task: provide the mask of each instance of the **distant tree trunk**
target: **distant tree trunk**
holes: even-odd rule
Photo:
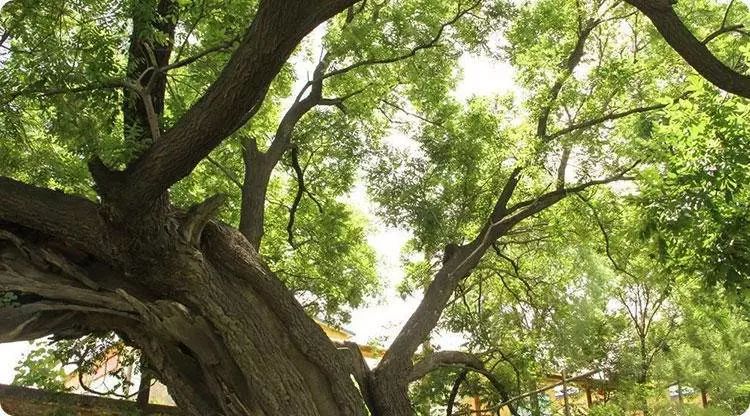
[[[701,396],[702,406],[703,408],[707,408],[709,404],[708,399],[707,393],[707,389],[703,387],[701,387]]]
[[[562,373],[562,384],[564,404],[564,412],[565,416],[570,416],[570,408],[569,403],[568,392],[567,375],[565,370],[563,370]]]
[[[648,401],[647,387],[649,370],[648,361],[648,356],[645,335],[641,335],[639,340],[640,344],[640,373],[638,377],[637,382],[640,388],[639,395],[640,393],[641,409],[644,416],[650,416],[650,411]]]
[[[541,410],[539,400],[539,395],[535,393],[529,396],[530,407],[531,415],[534,416],[541,416]],[[531,392],[537,389],[536,383],[532,379],[529,383],[528,387]]]
[[[140,409],[144,409],[148,405],[150,401],[150,397],[151,385],[152,378],[147,368],[145,356],[141,356],[140,363],[140,379],[136,399],[137,404]]]

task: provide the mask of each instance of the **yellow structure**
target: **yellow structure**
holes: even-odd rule
[[[571,411],[571,415],[576,413],[571,409],[587,409],[605,399],[605,390],[607,381],[590,376],[579,378],[565,383],[567,390],[563,389],[562,381],[563,377],[559,375],[548,375],[539,381],[539,385],[543,386],[538,391],[538,399],[542,407],[547,409],[553,414],[562,414],[566,400]],[[474,415],[483,416],[497,416],[498,412],[494,409],[489,409],[481,403],[480,397],[473,397],[464,400],[464,403],[468,404]],[[510,409],[506,406],[499,411],[499,416],[511,416]]]

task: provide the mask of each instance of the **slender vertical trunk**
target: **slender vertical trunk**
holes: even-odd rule
[[[136,400],[137,404],[140,409],[144,409],[148,405],[150,401],[150,394],[151,384],[152,378],[147,369],[146,360],[144,356],[141,356],[140,363],[140,378]]]
[[[701,396],[702,406],[703,408],[707,408],[709,404],[708,400],[707,391],[706,389],[702,387],[701,390]]]
[[[570,416],[570,409],[569,404],[568,393],[567,374],[565,370],[563,370],[562,373],[562,384],[564,404],[564,412],[565,416]]]
[[[650,416],[650,411],[648,403],[648,399],[647,388],[649,367],[648,364],[648,356],[645,336],[641,336],[639,341],[640,343],[640,373],[637,381],[640,388],[639,395],[640,393],[641,408],[644,416]]]
[[[260,252],[262,239],[264,234],[265,204],[268,185],[272,170],[267,167],[264,154],[259,151],[255,140],[247,139],[243,141],[244,150],[243,154],[245,171],[242,190],[239,230],[256,250]]]
[[[538,394],[535,393],[529,396],[530,408],[532,416],[541,416],[541,411]],[[528,386],[529,391],[533,391],[537,389],[536,383],[531,379]]]

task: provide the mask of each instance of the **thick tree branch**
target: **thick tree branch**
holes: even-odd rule
[[[469,370],[462,370],[454,382],[449,395],[446,408],[446,416],[453,416],[453,408],[461,385],[466,378]]]
[[[265,214],[264,209],[268,184],[273,170],[277,165],[285,152],[290,149],[293,133],[300,120],[316,106],[324,105],[335,106],[345,113],[344,101],[364,91],[366,87],[336,98],[323,98],[323,84],[326,79],[347,73],[355,69],[367,66],[392,63],[412,57],[420,50],[436,46],[446,27],[454,24],[470,10],[479,6],[481,2],[477,1],[468,8],[457,13],[453,19],[441,25],[436,35],[427,43],[418,45],[405,54],[388,58],[361,61],[343,68],[326,73],[331,65],[331,57],[326,54],[322,56],[310,79],[299,92],[293,103],[284,115],[278,126],[268,150],[264,153],[257,150],[257,144],[251,150],[245,149],[245,174],[240,221],[240,230],[256,249],[260,250],[262,240]],[[295,212],[302,194],[307,193],[322,212],[321,204],[306,190],[302,187],[295,198],[290,214],[290,220],[287,227],[290,245],[294,246],[292,234]],[[302,177],[297,171],[298,180]]]
[[[112,254],[106,243],[107,234],[105,224],[99,214],[99,207],[88,199],[67,195],[62,192],[37,187],[20,182],[10,178],[0,177],[0,194],[2,198],[0,205],[0,221],[29,228],[68,243],[73,243],[77,249],[81,249],[100,258],[109,258]]]
[[[304,174],[302,169],[300,166],[298,158],[298,146],[293,146],[291,153],[291,163],[296,176],[297,184],[297,191],[289,213],[289,218],[287,228],[288,241],[291,247],[295,248],[297,247],[294,241],[294,226],[296,214],[303,195],[306,191],[304,180]]]
[[[693,35],[673,9],[672,0],[626,0],[626,2],[635,7],[648,17],[670,46],[692,67],[707,80],[719,88],[726,91],[750,99],[750,76],[737,72],[722,62],[709,50],[705,44]]]
[[[290,146],[295,127],[302,118],[317,105],[321,104],[322,100],[323,79],[322,74],[328,68],[329,62],[327,56],[323,56],[314,71],[313,77],[299,92],[294,102],[284,115],[278,126],[268,150],[264,153],[258,150],[257,144],[254,139],[247,138],[243,142],[245,171],[242,189],[242,199],[240,213],[240,230],[256,249],[260,251],[262,239],[264,232],[265,206],[268,183],[274,170],[284,153]],[[289,231],[293,226],[295,206],[290,215]],[[289,236],[290,245],[294,246],[290,231]]]
[[[506,217],[503,221],[507,221],[513,218],[512,222],[517,222],[524,218],[535,214],[566,196],[581,192],[593,186],[605,184],[617,181],[631,179],[625,175],[634,169],[641,161],[637,161],[628,167],[613,175],[605,178],[594,180],[566,188],[554,190],[543,194],[536,198],[523,201],[516,204],[508,209],[509,214],[516,213],[510,217]]]
[[[415,381],[420,379],[430,372],[442,367],[459,365],[470,369],[483,371],[485,370],[483,362],[476,356],[469,353],[458,351],[438,351],[431,354],[414,364],[414,365],[408,377],[408,381]]]
[[[437,273],[425,292],[424,298],[399,333],[374,372],[391,374],[411,371],[411,357],[437,323],[442,312],[460,281],[471,273],[488,249],[499,238],[525,219],[534,215],[550,207],[566,197],[598,185],[626,179],[626,174],[638,165],[636,163],[616,174],[603,179],[594,180],[571,187],[545,193],[536,198],[518,203],[507,209],[504,217],[496,220],[489,219],[487,224],[472,242],[457,248],[455,253]]]
[[[352,4],[356,0],[262,0],[254,20],[243,39],[218,78],[201,98],[154,144],[120,175],[98,173],[95,178],[102,189],[102,194],[124,212],[136,211],[156,200],[174,183],[185,176],[222,141],[238,128],[238,123],[246,118],[247,114],[258,109],[269,85],[301,39],[319,24]]]
[[[522,167],[515,167],[511,173],[503,188],[490,216],[490,221],[493,222],[502,218],[506,215],[508,203],[512,197],[520,179],[520,175],[522,171]]]
[[[568,162],[572,149],[571,145],[564,145],[561,155],[561,159],[557,170],[556,189],[564,189],[566,179],[565,179]]]
[[[504,400],[508,400],[509,396],[506,387],[490,371],[486,369],[483,362],[476,356],[470,353],[458,351],[439,351],[431,354],[421,360],[414,365],[409,375],[408,380],[412,382],[420,379],[429,373],[441,367],[454,367],[456,366],[479,373],[483,376],[492,384],[494,389],[499,393]]]
[[[352,375],[357,383],[368,408],[372,414],[375,414],[375,406],[373,402],[373,399],[368,393],[370,389],[370,368],[365,360],[359,345],[353,342],[347,341],[339,343],[335,343],[338,349],[344,351],[352,363],[351,370]]]

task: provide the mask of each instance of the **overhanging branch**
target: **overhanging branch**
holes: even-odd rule
[[[675,12],[671,0],[626,0],[626,2],[635,7],[648,17],[669,45],[692,67],[707,80],[719,88],[726,91],[750,99],[750,76],[737,72],[718,59],[708,48],[705,43],[696,38]]]
[[[28,228],[45,234],[51,237],[75,244],[76,248],[83,250],[101,258],[109,258],[111,253],[106,244],[106,235],[104,222],[99,215],[99,208],[95,203],[80,197],[68,195],[61,192],[29,185],[6,177],[0,177],[0,194],[2,198],[0,205],[0,221]]]

